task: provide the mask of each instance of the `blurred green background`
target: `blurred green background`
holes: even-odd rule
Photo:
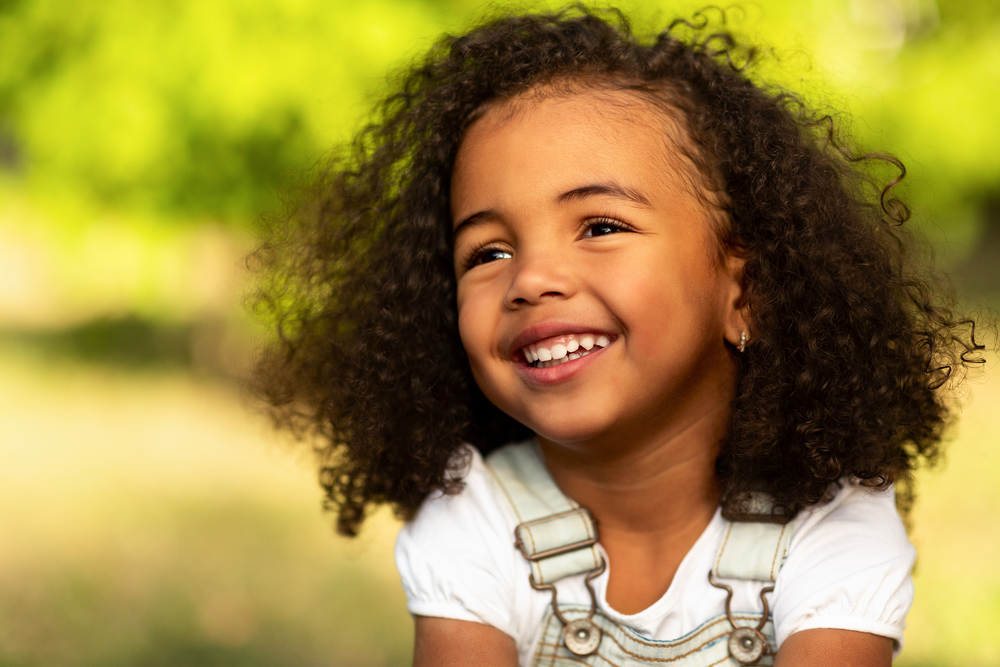
[[[254,0],[0,1],[0,666],[95,665],[408,665],[412,632],[390,553],[397,524],[386,511],[376,515],[356,541],[333,537],[305,451],[297,454],[242,399],[239,384],[258,331],[240,309],[254,220],[280,206],[281,193],[301,182],[323,154],[357,130],[388,72],[414,59],[442,32],[460,30],[488,7],[463,0]],[[1000,5],[995,0],[762,0],[733,15],[742,31],[776,49],[766,76],[803,93],[815,103],[850,113],[850,129],[862,146],[895,150],[911,168],[908,190],[917,228],[935,242],[938,259],[968,304],[997,304],[1000,291]],[[966,387],[946,466],[922,475],[912,537],[920,551],[915,604],[900,665],[1000,665],[1000,453],[1000,382],[992,379],[990,367]],[[661,24],[700,5],[686,1],[621,4],[641,25]]]

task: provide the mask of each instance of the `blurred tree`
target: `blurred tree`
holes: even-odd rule
[[[107,1],[71,3],[9,0],[0,5],[0,111],[4,167],[24,178],[27,186],[50,191],[70,188],[96,200],[102,207],[146,209],[174,219],[213,218],[243,224],[274,204],[276,192],[294,175],[307,168],[325,146],[347,137],[359,114],[359,106],[368,89],[430,21],[420,5],[379,1],[341,6],[299,1],[246,3],[233,0],[162,2]]]
[[[381,0],[363,3],[324,3],[313,0],[107,1],[65,3],[52,0],[5,0],[0,6],[0,166],[48,186],[78,187],[108,207],[143,205],[179,217],[212,217],[244,222],[268,207],[288,177],[307,167],[329,144],[347,137],[387,68],[418,52],[443,29],[465,23],[479,10],[476,3],[453,0]],[[933,171],[934,188],[946,193],[948,209],[965,197],[996,189],[1000,174],[1000,126],[992,120],[1000,94],[1000,70],[1000,4],[988,1],[880,0],[801,3],[777,0],[764,3],[760,31],[780,48],[802,33],[820,70],[830,72],[837,91],[860,101],[858,111],[872,131],[868,144],[890,143]],[[630,2],[634,14],[649,15],[657,9],[657,2]],[[791,83],[800,80],[809,61],[797,61],[785,77]]]
[[[83,303],[93,291],[137,280],[156,287],[125,291],[94,306],[96,311],[195,312],[178,307],[191,288],[154,268],[174,261],[146,261],[139,268],[119,269],[93,239],[118,235],[134,252],[155,253],[160,232],[213,222],[237,232],[277,204],[280,192],[304,176],[329,148],[350,138],[384,85],[385,73],[420,55],[441,32],[460,30],[488,10],[477,0],[369,0],[359,3],[307,0],[79,0],[0,0],[0,226],[17,219],[53,231],[44,243],[66,247],[55,260],[63,302]],[[966,258],[989,233],[991,203],[1000,200],[1000,124],[994,120],[1000,104],[1000,4],[992,0],[760,0],[732,13],[732,25],[774,48],[775,57],[762,73],[826,106],[851,112],[853,136],[866,148],[896,150],[911,169],[910,188],[919,221],[936,241],[948,240],[944,260]],[[667,7],[655,1],[626,0],[621,5],[640,27],[662,25],[701,6],[702,1],[678,0]],[[556,7],[563,3],[543,0],[532,7]]]

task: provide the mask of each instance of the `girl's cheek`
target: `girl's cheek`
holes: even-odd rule
[[[478,312],[476,306],[478,302],[460,287],[457,300],[458,322],[460,337],[463,346],[474,369],[478,362],[483,349],[486,335],[485,328],[486,323],[482,313]]]

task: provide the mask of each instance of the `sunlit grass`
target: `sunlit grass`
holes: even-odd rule
[[[0,665],[399,665],[408,663],[412,630],[390,556],[396,523],[380,514],[355,543],[335,538],[320,508],[313,471],[282,448],[262,420],[249,417],[233,388],[175,374],[127,374],[26,358],[23,350],[0,355],[0,408],[4,433],[0,453]]]
[[[0,351],[0,596],[0,665],[262,665],[408,665],[413,632],[390,554],[397,523],[386,513],[378,514],[356,541],[336,537],[319,509],[319,493],[306,456],[291,454],[264,422],[247,411],[234,387],[175,371],[107,370],[9,348]],[[972,389],[944,469],[922,475],[912,537],[919,550],[916,603],[911,615],[901,665],[1000,665],[1000,641],[993,630],[1000,621],[1000,539],[994,529],[1000,508],[1000,455],[995,444],[1000,436],[1000,385],[986,374]]]
[[[997,527],[1000,521],[1000,378],[996,377],[1000,371],[995,358],[991,358],[988,369],[968,387],[970,392],[943,467],[921,475],[919,503],[914,513],[914,527],[911,537],[919,552],[915,579],[917,598],[908,620],[907,645],[900,663],[907,665],[1000,665],[1000,637],[996,630],[1000,622],[1000,541]]]

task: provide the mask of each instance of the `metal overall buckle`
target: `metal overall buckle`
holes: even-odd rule
[[[585,584],[590,595],[591,607],[585,618],[568,621],[561,613],[558,606],[557,591],[554,584],[537,584],[532,573],[528,577],[532,587],[538,590],[552,590],[552,607],[555,615],[563,625],[562,640],[567,649],[577,656],[586,656],[595,652],[600,644],[602,632],[592,619],[596,612],[596,597],[591,581],[606,570],[606,561],[602,558],[599,567],[587,573]],[[536,561],[595,545],[598,541],[597,536],[537,553],[531,553],[518,535],[519,529],[581,512],[585,513],[596,529],[596,522],[585,508],[575,508],[569,511],[520,524],[515,530],[516,539],[515,545],[527,560]]]
[[[770,646],[761,631],[769,618],[769,607],[765,595],[773,591],[775,586],[766,586],[759,592],[763,607],[763,614],[756,628],[752,628],[748,626],[739,626],[735,623],[731,611],[731,600],[734,592],[730,586],[715,581],[711,569],[708,575],[709,582],[712,586],[723,589],[727,592],[725,607],[727,619],[734,629],[730,632],[728,647],[730,655],[742,665],[755,665],[765,655],[770,654]]]
[[[533,575],[529,575],[529,581],[532,587],[538,590],[551,590],[553,612],[563,625],[562,640],[567,649],[574,654],[581,657],[589,655],[595,652],[599,646],[602,636],[601,630],[592,619],[596,612],[596,596],[591,581],[606,570],[606,561],[602,558],[600,567],[589,572],[585,579],[585,584],[590,595],[591,605],[589,612],[585,618],[568,621],[559,610],[557,598],[557,591],[554,584],[537,584],[534,580]]]

